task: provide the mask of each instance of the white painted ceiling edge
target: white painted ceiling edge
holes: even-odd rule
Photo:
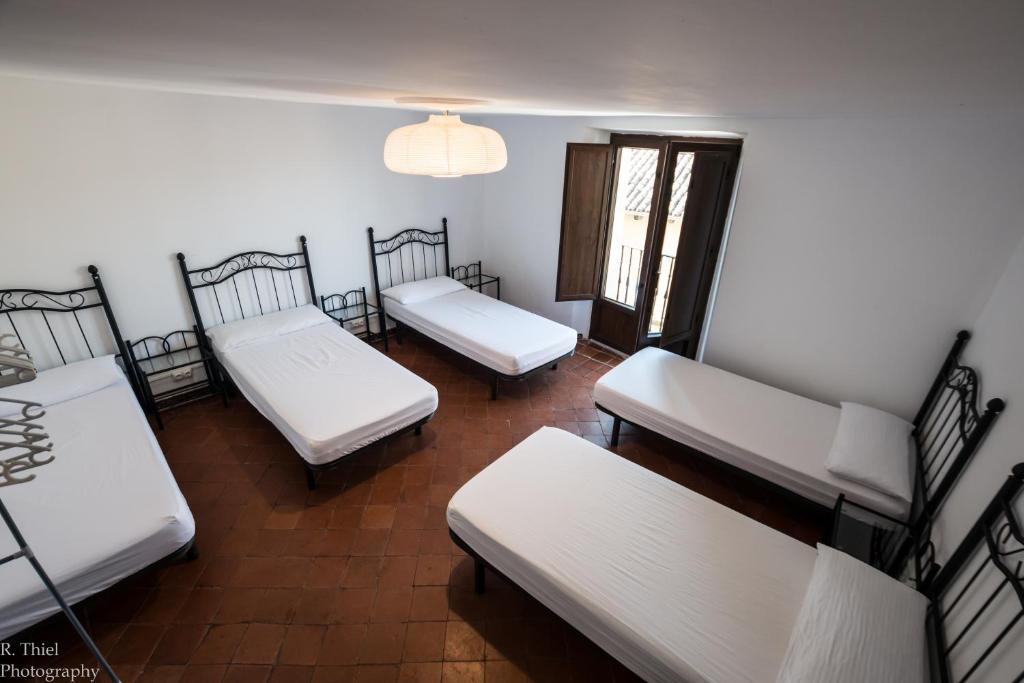
[[[393,106],[396,96],[445,95],[491,100],[487,111],[509,113],[722,116],[744,117],[917,115],[963,111],[1024,111],[1024,89],[1019,88],[1019,74],[1024,71],[1024,43],[1017,34],[1024,20],[1024,5],[1017,0],[994,0],[980,5],[952,0],[908,0],[892,3],[732,0],[633,0],[482,2],[476,0],[418,3],[391,0],[363,3],[310,0],[299,5],[271,0],[183,0],[173,3],[140,0],[6,0],[0,4],[0,74],[66,79],[181,91],[309,102]]]

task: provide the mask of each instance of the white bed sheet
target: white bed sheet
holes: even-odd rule
[[[450,528],[489,563],[646,680],[720,683],[775,682],[815,563],[816,550],[565,431],[543,427],[462,486],[452,499],[446,512]]]
[[[432,385],[333,323],[329,322],[218,353],[218,357],[245,397],[276,426],[304,460],[315,465],[332,461],[434,414],[438,405],[438,393]]]
[[[93,393],[47,407],[41,422],[53,441],[55,461],[32,471],[36,480],[0,489],[5,504],[43,566],[71,605],[162,559],[186,545],[195,535],[195,521],[126,379]],[[9,636],[57,612],[58,607],[26,560],[16,560],[0,567],[0,640]],[[14,552],[17,547],[4,526],[0,524],[0,556]]]
[[[638,352],[599,379],[594,388],[594,401],[626,420],[656,432],[829,507],[843,493],[854,502],[903,520],[909,513],[908,503],[857,483],[837,477],[824,468],[838,426],[840,409],[653,347]]]
[[[384,304],[387,315],[411,327],[440,343],[502,374],[516,376],[547,364],[573,351],[577,342],[577,332],[573,329],[475,291],[465,289],[408,305],[401,304],[387,297]]]

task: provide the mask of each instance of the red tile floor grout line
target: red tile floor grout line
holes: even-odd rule
[[[594,410],[592,384],[619,359],[583,340],[575,356],[525,382],[502,383],[498,401],[490,401],[487,376],[443,348],[410,334],[389,355],[438,387],[441,406],[420,437],[409,434],[322,475],[318,490],[308,492],[300,460],[276,430],[239,396],[226,408],[213,398],[166,413],[167,430],[157,436],[197,522],[198,560],[139,574],[86,601],[77,610],[124,681],[449,681],[634,681],[636,677],[532,598],[491,574],[486,595],[473,593],[471,561],[449,539],[443,511],[456,488],[542,425],[556,425],[607,448],[612,420]],[[736,477],[666,440],[624,427],[619,454],[809,544],[821,539],[826,520],[773,491]],[[92,664],[89,655],[59,615],[15,637],[15,641],[58,642],[61,664]]]

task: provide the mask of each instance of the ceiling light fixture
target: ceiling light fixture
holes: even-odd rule
[[[445,110],[442,114],[431,114],[426,122],[401,127],[389,133],[384,146],[384,161],[388,169],[399,173],[447,178],[467,175],[491,173],[502,170],[507,165],[507,151],[503,138],[491,128],[464,123],[460,117]],[[480,102],[461,100],[455,102],[438,98],[399,98],[399,104],[475,104]]]

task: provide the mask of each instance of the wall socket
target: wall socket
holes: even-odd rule
[[[193,374],[192,367],[176,370],[172,374],[172,379],[175,381],[183,381],[192,378]]]

